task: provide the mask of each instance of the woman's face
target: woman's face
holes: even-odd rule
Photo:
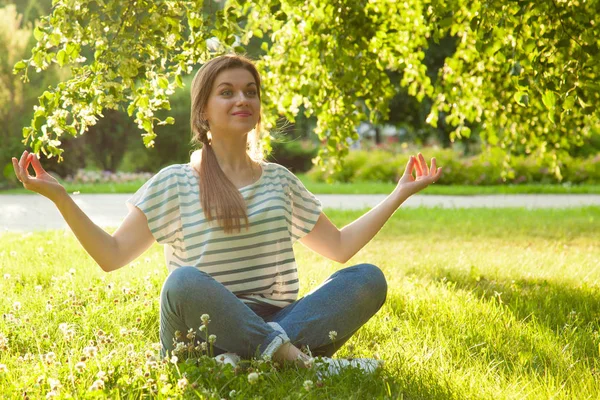
[[[239,133],[247,133],[256,127],[260,113],[260,101],[258,95],[258,88],[253,76],[247,69],[237,68],[223,71],[217,75],[204,112],[205,118],[209,122],[210,130],[212,135]]]

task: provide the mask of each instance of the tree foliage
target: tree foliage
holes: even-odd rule
[[[199,0],[53,0],[53,14],[42,19],[33,32],[38,42],[30,58],[16,63],[15,68],[26,80],[30,69],[41,71],[53,63],[70,67],[72,77],[41,94],[30,126],[23,129],[24,142],[50,156],[61,156],[60,138],[62,134],[80,135],[101,116],[104,109],[116,109],[122,104],[140,127],[145,145],[152,146],[156,137],[155,125],[173,124],[173,118],[159,119],[155,112],[169,108],[169,96],[196,67],[218,53],[241,49],[254,37],[263,40],[264,55],[258,62],[264,81],[263,87],[266,110],[266,129],[272,128],[279,114],[293,121],[299,110],[318,119],[316,132],[324,142],[321,159],[337,159],[347,152],[348,138],[356,138],[355,128],[361,120],[387,118],[390,101],[399,89],[389,80],[389,71],[401,73],[401,85],[420,102],[426,98],[433,104],[427,121],[435,127],[441,115],[454,129],[455,137],[469,137],[473,124],[478,126],[486,143],[514,152],[541,152],[552,158],[557,169],[561,152],[579,143],[595,129],[599,129],[600,71],[599,44],[600,0],[485,1],[477,0],[321,0],[317,2],[294,0],[228,0],[222,9],[212,10]],[[432,80],[423,59],[430,42],[450,36],[456,38],[457,48]]]

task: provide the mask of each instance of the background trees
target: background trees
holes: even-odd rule
[[[154,146],[159,126],[175,122],[168,114],[159,112],[170,108],[169,97],[183,85],[183,78],[209,58],[223,51],[251,49],[260,59],[267,110],[267,128],[273,128],[281,115],[290,121],[314,117],[316,133],[322,141],[320,161],[336,160],[347,152],[349,140],[357,137],[356,127],[360,121],[411,121],[416,132],[437,134],[443,143],[477,134],[490,146],[501,147],[509,154],[544,154],[558,175],[560,158],[592,138],[599,129],[600,70],[598,28],[599,0],[586,1],[503,2],[416,0],[324,0],[317,2],[290,0],[229,1],[220,6],[211,2],[175,0],[68,0],[57,0],[50,16],[42,18],[33,33],[37,42],[31,57],[15,65],[15,71],[30,79],[54,64],[70,68],[70,76],[42,94],[30,125],[23,130],[26,144],[49,155],[61,155],[64,138],[81,134],[98,121],[105,110],[126,110],[141,130],[145,145]],[[390,104],[407,113],[390,115]]]

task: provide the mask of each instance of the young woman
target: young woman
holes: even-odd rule
[[[225,55],[211,60],[199,70],[192,84],[191,129],[195,140],[202,143],[202,151],[193,153],[190,163],[173,165],[163,169],[141,187],[128,201],[129,213],[112,236],[94,224],[71,199],[64,188],[43,169],[36,155],[24,152],[20,159],[13,158],[14,171],[24,187],[41,194],[53,201],[84,248],[105,272],[113,271],[133,261],[156,241],[164,245],[167,266],[170,272],[161,292],[160,338],[165,354],[187,340],[186,333],[192,328],[197,340],[207,340],[201,328],[203,313],[211,316],[210,333],[216,335],[215,352],[223,360],[233,363],[242,358],[269,357],[278,362],[290,361],[306,367],[308,358],[299,348],[308,348],[313,356],[329,357],[381,308],[386,298],[387,283],[380,269],[370,264],[355,265],[335,272],[323,284],[301,299],[297,299],[299,285],[292,244],[298,240],[313,251],[343,264],[369,242],[400,205],[409,197],[439,179],[441,172],[433,158],[430,169],[422,155],[412,156],[395,190],[380,204],[341,230],[332,224],[322,211],[320,203],[291,172],[279,165],[262,161],[257,154],[257,139],[260,128],[260,76],[251,61],[239,55]],[[350,364],[370,370],[376,365],[368,360],[355,360]],[[36,176],[30,176],[27,169],[31,163]],[[327,361],[338,367],[344,362]]]

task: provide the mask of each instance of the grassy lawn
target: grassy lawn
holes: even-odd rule
[[[540,184],[529,184],[511,185],[510,184],[494,186],[459,186],[432,185],[420,194],[427,195],[466,195],[519,194],[600,194],[600,185],[562,185]],[[308,190],[316,194],[389,194],[394,190],[395,184],[375,182],[335,183],[330,184],[313,181],[304,174],[297,174]],[[124,183],[109,183],[81,184],[63,183],[69,193],[78,191],[85,194],[104,193],[134,193],[145,181],[141,180],[136,182]],[[31,192],[23,188],[0,191],[0,194],[30,194]]]
[[[600,398],[600,342],[600,207],[560,210],[478,209],[400,209],[374,240],[347,264],[370,262],[382,268],[389,282],[388,298],[382,309],[336,354],[340,357],[372,357],[376,353],[387,363],[376,375],[366,376],[351,370],[335,377],[321,378],[313,371],[285,370],[274,373],[269,362],[250,366],[260,375],[257,383],[248,384],[249,369],[218,368],[206,357],[197,365],[181,356],[178,365],[153,361],[157,354],[153,347],[158,341],[158,296],[166,273],[161,246],[156,245],[129,266],[107,275],[85,254],[69,231],[0,234],[0,281],[2,318],[0,322],[0,365],[0,393],[11,398],[43,398],[55,385],[60,396],[95,397],[89,389],[99,378],[105,385],[101,397],[121,398],[178,397],[232,398],[231,391],[235,389],[237,398],[320,398],[548,399]],[[340,267],[297,244],[296,251],[303,295]],[[362,213],[328,210],[328,215],[340,227],[358,217]],[[306,379],[315,383],[309,391],[302,387]],[[187,387],[181,379],[184,373],[187,377]]]

